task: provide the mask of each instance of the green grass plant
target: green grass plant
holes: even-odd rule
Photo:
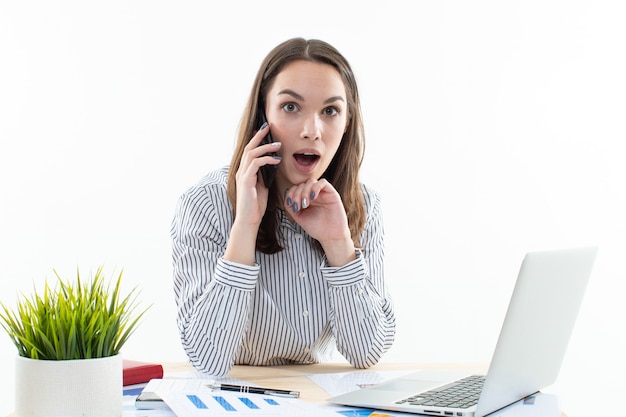
[[[46,282],[43,291],[39,294],[36,289],[31,297],[21,296],[18,300],[15,310],[11,311],[1,302],[0,322],[17,348],[20,356],[34,359],[49,360],[65,360],[99,358],[117,355],[137,327],[140,319],[148,309],[138,310],[138,292],[136,287],[124,298],[121,294],[121,271],[113,285],[105,282],[102,265],[89,281],[82,279],[78,270],[76,281],[64,280],[54,269],[54,273],[58,280],[56,286],[52,287]]]

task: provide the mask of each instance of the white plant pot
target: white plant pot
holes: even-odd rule
[[[122,359],[121,354],[109,357],[92,359],[64,360],[36,360],[18,356],[16,362],[15,417],[120,417],[122,413]]]

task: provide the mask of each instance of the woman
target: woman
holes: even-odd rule
[[[380,200],[376,193],[359,182],[358,175],[363,156],[364,139],[357,86],[350,65],[334,47],[322,41],[297,38],[286,41],[272,50],[260,67],[242,120],[236,148],[230,166],[210,173],[180,197],[172,225],[174,286],[178,310],[177,321],[183,346],[191,362],[199,371],[218,376],[225,375],[234,364],[267,365],[320,362],[329,359],[335,347],[354,367],[363,368],[375,365],[392,344],[395,333],[395,317],[383,274],[384,237]],[[267,188],[261,167],[276,176]],[[270,131],[274,142],[266,143]],[[260,124],[263,114],[269,122]]]

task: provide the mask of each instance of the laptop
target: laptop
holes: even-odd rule
[[[536,393],[554,383],[558,375],[592,269],[597,253],[597,247],[529,252],[524,257],[490,365],[486,375],[469,375],[455,372],[419,371],[370,387],[331,397],[327,401],[334,404],[439,416],[470,417],[482,417]],[[456,399],[448,395],[450,391],[458,390],[457,384],[474,386],[474,392],[466,388],[462,398]]]

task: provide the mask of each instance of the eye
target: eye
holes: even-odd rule
[[[289,113],[298,111],[298,106],[294,103],[285,103],[282,107],[282,109]]]
[[[339,109],[335,108],[337,107],[328,107],[323,110],[323,114],[327,115],[328,116],[335,116],[339,114]]]

